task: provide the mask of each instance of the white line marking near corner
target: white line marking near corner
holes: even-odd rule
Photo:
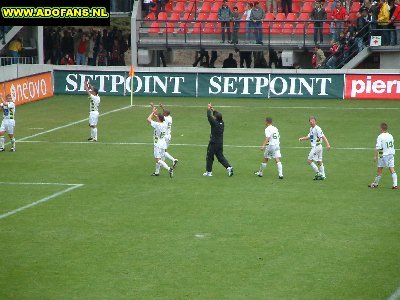
[[[31,130],[43,130],[45,128],[28,128]]]
[[[17,142],[23,141],[31,138],[49,133],[55,131],[69,127],[80,123],[87,122],[88,122],[88,118],[85,118],[68,124],[50,129],[46,131],[41,132],[28,136],[18,139]],[[129,105],[124,107],[113,110],[100,114],[100,116],[103,116],[116,112],[130,108],[132,108],[133,107]]]
[[[219,105],[214,108],[238,108],[271,109],[311,109],[316,110],[320,109],[343,110],[400,110],[400,107],[397,108],[395,107],[384,108],[380,107],[370,107],[366,108],[356,107],[326,107],[322,106],[318,107],[298,106],[267,106],[269,105],[261,106],[244,106],[236,105],[238,106],[232,105]],[[169,107],[190,108],[207,108],[203,105],[187,105],[175,104],[165,105]],[[145,108],[150,108],[150,105],[133,105],[134,107]],[[264,102],[267,104],[269,102]]]
[[[132,146],[139,145],[153,146],[153,143],[145,142],[97,142],[75,141],[56,142],[48,141],[21,141],[24,143],[38,143],[61,144],[86,144],[109,145],[134,145]],[[367,150],[371,151],[375,148],[361,147],[331,147],[332,150]],[[224,145],[224,147],[237,148],[258,148],[261,146],[255,145],[231,145],[227,144],[229,145]],[[171,144],[171,146],[197,147],[207,147],[207,144]],[[291,147],[280,147],[283,149],[310,149],[310,146],[293,146]],[[394,150],[400,150],[399,148]]]
[[[22,183],[14,182],[0,182],[0,186],[1,184],[18,185],[52,185],[63,186],[67,186],[69,187],[59,192],[57,192],[51,195],[34,202],[24,206],[18,208],[8,212],[0,215],[0,220],[29,208],[30,208],[44,202],[48,201],[61,195],[83,186],[85,184],[74,184],[52,183],[28,183],[20,182]]]
[[[387,299],[390,300],[399,300],[400,298],[400,287]]]

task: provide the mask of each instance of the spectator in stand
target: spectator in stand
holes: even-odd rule
[[[326,58],[323,51],[320,49],[320,45],[318,44],[316,44],[314,49],[313,60],[313,67],[316,68],[321,68],[322,64],[324,63]],[[315,64],[314,61],[314,57],[315,59]]]
[[[72,56],[74,52],[74,42],[70,31],[66,30],[64,30],[63,38],[61,40],[61,48],[62,56],[65,56],[65,54],[70,54],[68,55]]]
[[[108,58],[107,51],[105,49],[103,44],[101,43],[100,42],[96,59],[96,65],[99,66],[107,66],[107,56]]]
[[[227,4],[227,0],[224,0],[220,9],[219,7],[218,14],[218,18],[221,23],[222,35],[222,43],[226,42],[225,41],[225,31],[227,31],[228,39],[229,44],[231,41],[231,39],[230,22],[232,18],[232,12],[230,8],[229,8]]]
[[[211,68],[215,68],[214,64],[218,57],[217,51],[213,50],[212,52],[211,50],[211,56],[209,66]]]
[[[250,3],[247,3],[246,9],[243,15],[245,17],[246,23],[246,42],[250,42],[252,39],[253,25],[251,21],[250,22],[250,17],[253,6],[253,4],[249,2]]]
[[[266,5],[267,13],[269,13],[273,12],[273,13],[275,17],[278,11],[277,4],[277,0],[266,0]],[[271,9],[271,1],[272,3],[272,12]]]
[[[368,9],[364,7],[361,11],[361,16],[357,18],[356,26],[355,41],[357,45],[357,49],[359,53],[360,52],[364,49],[367,44],[368,46],[369,34],[369,28],[370,22],[368,18]]]
[[[282,11],[286,16],[288,13],[292,13],[292,0],[282,0]]]
[[[207,59],[205,60],[207,61],[203,64],[200,65],[203,66],[209,67],[209,56],[208,51],[202,48],[199,52],[199,56],[198,57],[193,64],[193,67],[195,67],[199,64],[198,63],[203,61],[203,58]]]
[[[52,52],[51,63],[54,64],[59,64],[59,62],[62,56],[61,45],[61,27],[59,27],[55,30],[53,30],[52,35]]]
[[[314,22],[314,43],[317,44],[318,42],[318,35],[319,37],[320,43],[323,43],[323,20],[327,20],[327,14],[324,8],[319,1],[316,1],[314,5],[314,9],[313,10],[310,14],[310,19],[315,21]]]
[[[149,13],[152,3],[153,3],[152,0],[143,0],[143,6],[144,14],[143,18],[147,17],[147,16]]]
[[[326,67],[330,69],[334,69],[336,68],[337,60],[337,55],[339,48],[339,43],[334,40],[331,41],[330,54],[331,54],[329,58],[326,63]]]
[[[157,0],[157,16],[159,12],[163,12],[165,11],[166,1],[167,0]]]
[[[75,59],[75,63],[77,61],[77,57],[78,49],[80,45],[83,34],[83,33],[82,29],[79,28],[77,32],[75,32],[75,28],[72,28],[72,36],[74,43],[74,50],[73,54]]]
[[[238,44],[238,33],[240,26],[240,22],[241,18],[238,11],[238,8],[235,6],[233,9],[232,17],[233,21],[233,32],[232,39],[231,43],[234,44]]]
[[[20,56],[23,49],[22,43],[21,39],[17,36],[18,37],[13,38],[8,47],[8,56],[12,58],[11,63],[13,64],[17,64]]]
[[[88,61],[88,65],[93,66],[95,66],[96,60],[95,53],[96,55],[96,36],[95,32],[92,32],[90,38],[88,42],[88,55],[87,53]]]
[[[49,60],[51,61],[52,55],[53,42],[52,39],[52,31],[54,31],[54,29],[50,27],[44,27],[43,34],[44,62],[46,65]]]
[[[121,50],[120,44],[117,38],[115,38],[113,44],[111,51],[109,65],[112,66],[122,66],[121,59],[123,55],[123,54]]]
[[[86,65],[86,58],[89,51],[88,44],[88,39],[86,34],[84,33],[83,33],[79,42],[76,54],[76,64],[79,65]]]
[[[268,67],[271,68],[274,63],[274,68],[280,68],[278,54],[273,48],[270,48],[269,53],[269,62]]]
[[[397,6],[396,7],[392,17],[390,20],[391,23],[395,25],[394,26],[396,31],[396,39],[397,45],[400,45],[400,0],[397,0],[396,3]]]
[[[255,51],[253,52],[254,58],[254,68],[268,68],[268,65],[266,59],[265,59],[263,51]]]
[[[332,13],[331,18],[334,22],[331,23],[331,30],[333,34],[333,35],[332,39],[337,40],[338,40],[341,32],[343,32],[344,28],[344,23],[347,19],[348,17],[347,10],[343,7],[341,2],[337,0],[336,7],[333,9]]]
[[[388,43],[392,46],[395,46],[396,44],[396,32],[394,24],[390,21],[394,14],[396,7],[394,3],[394,0],[389,0],[388,3],[390,9],[389,10],[389,22],[388,26],[390,38],[390,43]]]
[[[380,31],[382,39],[382,46],[385,46],[389,44],[390,40],[390,35],[388,27],[390,18],[389,16],[390,16],[389,10],[390,10],[389,6],[386,0],[380,0],[379,5],[380,9],[379,10],[378,17],[377,22],[378,20],[378,29],[380,29]]]
[[[67,52],[61,59],[60,61],[60,65],[73,65],[75,64],[73,59]]]
[[[251,56],[251,51],[241,51],[239,52],[240,60],[240,67],[243,68],[244,68],[244,63],[246,64],[246,68],[251,68],[252,59]]]
[[[254,7],[251,12],[250,19],[253,23],[254,30],[255,34],[256,44],[263,44],[262,39],[263,41],[262,22],[265,16],[265,12],[264,12],[263,8],[259,7],[259,2],[257,1],[255,2],[254,3]]]
[[[233,58],[233,54],[231,53],[230,52],[228,58],[226,58],[223,62],[223,68],[237,68],[237,61]]]

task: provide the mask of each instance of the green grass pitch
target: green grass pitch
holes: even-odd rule
[[[101,113],[111,112],[99,118],[99,143],[88,143],[88,101],[86,96],[56,96],[50,99],[17,107],[16,118],[17,153],[1,152],[1,180],[0,215],[42,199],[56,195],[47,201],[0,219],[0,299],[386,299],[400,287],[400,193],[391,189],[391,178],[386,169],[378,190],[367,189],[376,172],[372,149],[379,131],[379,122],[386,121],[398,144],[400,101],[347,101],[212,99],[216,108],[222,112],[225,123],[225,155],[234,168],[235,174],[230,179],[221,165],[215,160],[213,178],[204,178],[206,149],[210,130],[206,117],[207,99],[181,98],[134,98],[135,107],[129,107],[129,97],[102,97]],[[169,152],[180,160],[172,180],[163,169],[159,178],[149,176],[154,171],[152,129],[146,121],[150,108],[145,106],[152,100],[164,102],[174,116],[173,137]],[[333,147],[330,152],[324,151],[327,181],[313,181],[313,171],[306,163],[310,142],[298,142],[298,138],[307,134],[309,128],[308,117],[314,114]],[[274,162],[268,165],[262,179],[252,174],[259,166],[263,155],[258,147],[264,140],[264,118],[271,115],[280,131],[285,180],[279,180]],[[84,184],[67,193],[65,184]],[[65,185],[33,185],[33,183],[57,183]]]

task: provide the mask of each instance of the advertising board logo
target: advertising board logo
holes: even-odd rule
[[[400,74],[386,74],[384,75],[346,75],[346,80],[345,99],[366,99],[389,100],[400,100]]]

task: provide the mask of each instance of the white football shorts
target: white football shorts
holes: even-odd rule
[[[379,158],[378,159],[377,166],[381,168],[394,168],[394,163],[395,165],[394,159],[394,155],[386,155]]]
[[[314,147],[313,146],[308,156],[308,160],[317,161],[322,161],[323,159],[323,149],[322,145],[318,145]]]
[[[165,139],[166,143],[166,147],[168,148],[170,144],[171,140],[171,136],[166,136]]]
[[[97,111],[92,111],[91,113],[90,111],[89,118],[89,125],[92,126],[97,126],[99,116],[99,112]]]
[[[280,158],[281,158],[280,147],[275,145],[268,145],[265,147],[264,156],[264,157],[268,159],[275,158],[273,159]]]
[[[15,122],[15,120],[13,119],[3,119],[2,124],[1,122],[0,130],[1,132],[5,131],[9,134],[14,134]]]
[[[154,149],[154,158],[162,159],[163,160],[165,156],[165,150],[167,149],[163,149],[155,146]]]

